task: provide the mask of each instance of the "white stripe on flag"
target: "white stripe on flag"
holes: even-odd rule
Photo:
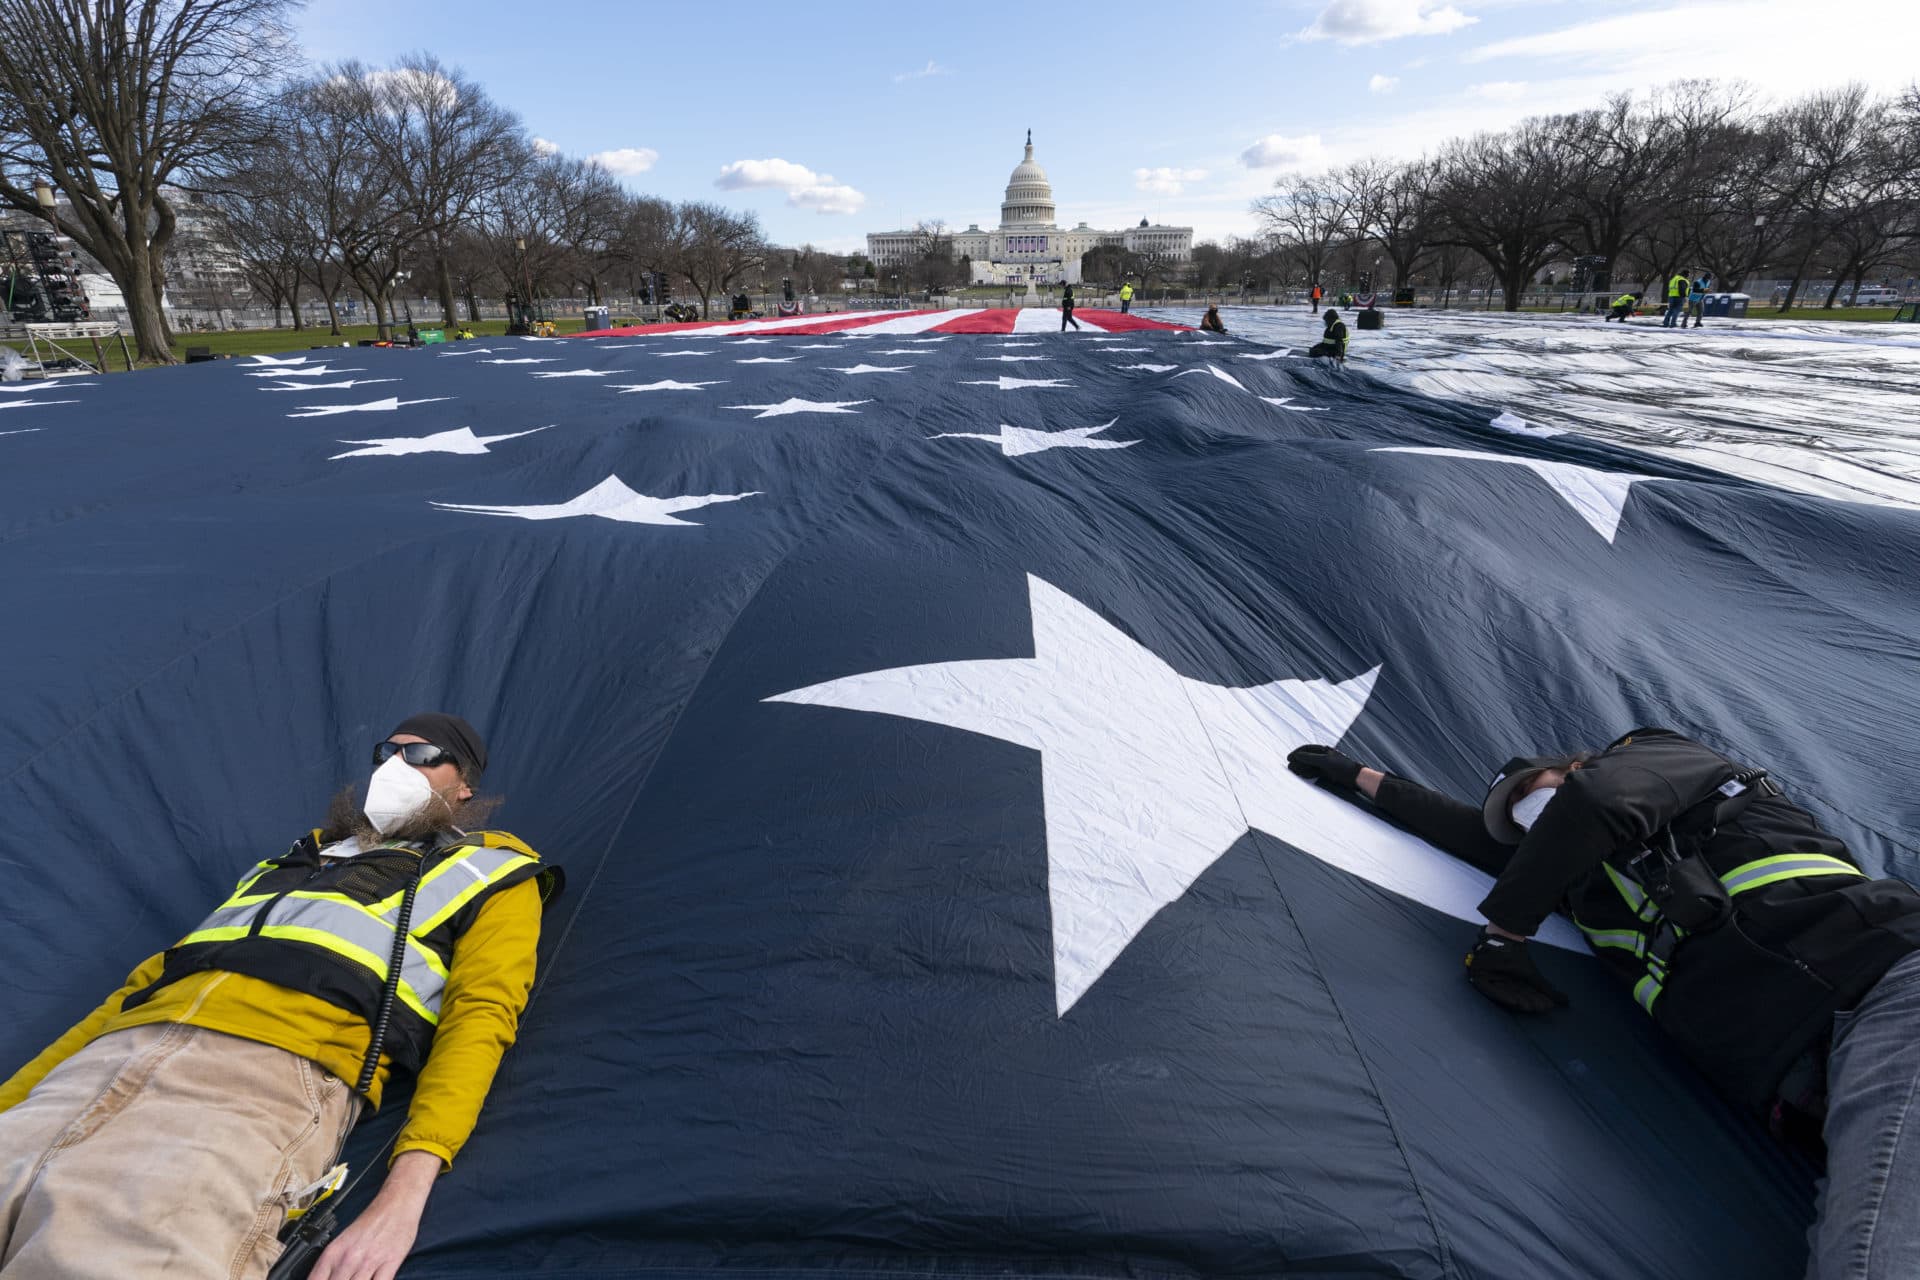
[[[1061,315],[1057,308],[1041,307],[1022,307],[1016,314],[1012,334],[1028,334],[1044,332],[1057,332],[1061,327]]]
[[[924,332],[954,320],[979,313],[984,308],[973,308],[932,312],[924,315],[909,315],[862,327],[852,331],[866,334],[908,334]]]

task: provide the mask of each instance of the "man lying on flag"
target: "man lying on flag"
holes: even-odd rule
[[[1827,1170],[1808,1279],[1920,1275],[1920,1123],[1920,1025],[1920,893],[1900,879],[1869,879],[1837,840],[1765,776],[1670,730],[1637,729],[1597,753],[1516,758],[1501,766],[1479,808],[1366,766],[1327,746],[1302,746],[1289,755],[1288,768],[1341,794],[1362,796],[1404,828],[1497,878],[1479,908],[1487,920],[1465,961],[1473,988],[1509,1010],[1540,1015],[1568,1003],[1534,966],[1525,941],[1561,906],[1642,1006],[1725,1095],[1768,1119],[1777,1136],[1818,1153],[1823,1131]]]
[[[377,1108],[394,1069],[417,1074],[417,1087],[379,1196],[323,1253],[311,1274],[319,1280],[387,1280],[410,1252],[431,1186],[466,1142],[532,986],[543,904],[560,887],[560,873],[510,833],[475,829],[499,803],[473,791],[488,759],[482,737],[460,717],[433,712],[408,718],[374,748],[370,781],[335,794],[326,824],[245,873],[228,899],[170,948],[147,959],[92,1013],[0,1086],[0,1269],[10,1276],[266,1276],[280,1252],[283,1226],[338,1183],[333,1166],[363,1104]]]

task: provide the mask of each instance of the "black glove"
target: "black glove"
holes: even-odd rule
[[[1295,774],[1337,789],[1354,790],[1362,764],[1331,747],[1323,745],[1305,745],[1293,750],[1287,758],[1287,767]]]
[[[1567,996],[1548,982],[1535,966],[1524,941],[1497,936],[1482,927],[1475,944],[1465,958],[1468,978],[1473,987],[1495,1003],[1511,1011],[1525,1013],[1542,1013],[1569,1004]]]

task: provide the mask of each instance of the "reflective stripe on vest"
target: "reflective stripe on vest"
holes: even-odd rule
[[[335,892],[295,890],[282,895],[247,893],[267,865],[243,880],[237,892],[175,946],[225,942],[253,936],[281,939],[320,947],[370,971],[382,986],[387,980],[397,915],[405,890],[369,905]],[[495,883],[538,860],[507,849],[475,845],[458,848],[424,875],[416,895],[396,998],[430,1024],[436,1025],[448,970],[441,956],[420,941]],[[262,903],[274,902],[264,923],[255,924]]]
[[[1646,972],[1633,986],[1633,997],[1651,1015],[1668,975],[1668,965],[1650,951],[1655,933],[1664,921],[1658,907],[1635,881],[1621,874],[1610,864],[1601,864],[1626,905],[1647,927],[1639,930],[1598,930],[1574,920],[1593,947],[1626,950],[1645,962]],[[1799,853],[1772,856],[1741,864],[1719,877],[1730,897],[1793,878],[1845,875],[1864,878],[1866,873],[1843,859],[1818,853]]]

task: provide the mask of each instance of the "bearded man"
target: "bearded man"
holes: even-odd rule
[[[282,1228],[331,1186],[338,1153],[363,1108],[376,1108],[394,1071],[417,1076],[416,1089],[379,1196],[327,1249],[311,1273],[315,1280],[388,1280],[411,1249],[432,1184],[465,1144],[532,986],[543,905],[560,889],[561,875],[512,834],[475,828],[497,805],[473,790],[488,761],[483,738],[461,717],[429,712],[406,719],[374,749],[372,778],[335,796],[327,823],[246,872],[233,892],[180,941],[139,965],[118,992],[0,1086],[0,1271],[9,1279],[160,1276],[265,1277],[282,1249]]]

